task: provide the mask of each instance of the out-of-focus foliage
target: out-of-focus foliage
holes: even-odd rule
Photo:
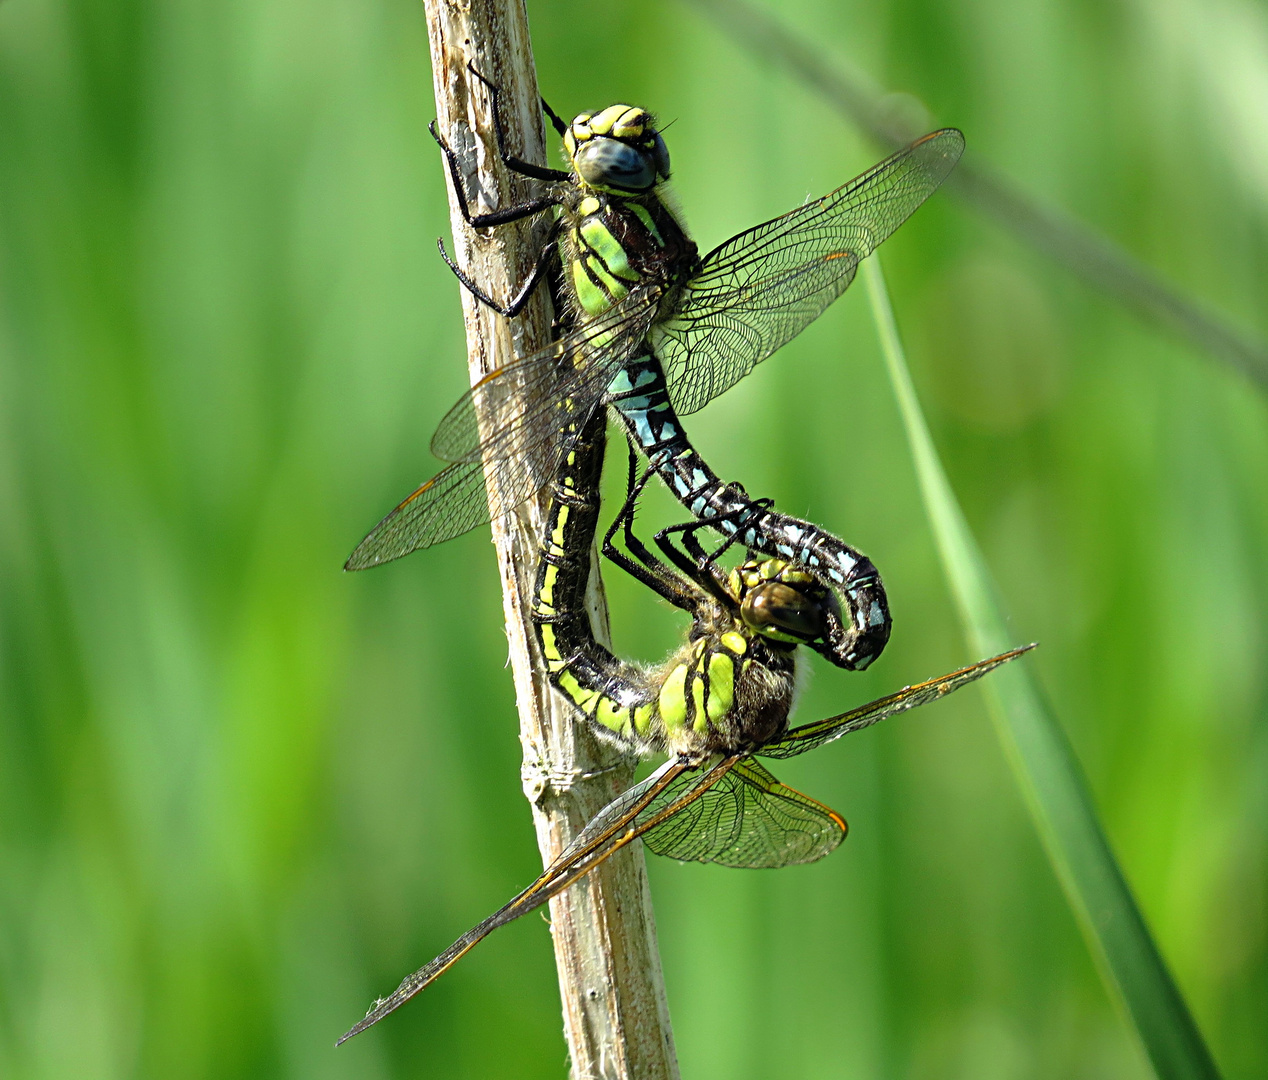
[[[502,931],[407,1010],[335,1053],[330,1045],[369,1001],[532,878],[539,863],[518,781],[519,748],[491,550],[478,535],[362,576],[340,575],[339,562],[376,517],[431,469],[426,437],[465,379],[457,288],[431,246],[449,228],[440,164],[424,128],[433,111],[421,10],[411,1],[9,0],[0,7],[0,1075],[18,1077],[559,1077],[565,1067],[548,933],[537,919]],[[1108,831],[1166,956],[1229,1078],[1268,1071],[1268,751],[1265,620],[1268,603],[1268,406],[1243,382],[1121,312],[938,196],[886,246],[888,276],[936,441],[1017,623],[1087,770]],[[683,1075],[736,1078],[1143,1077],[1145,1062],[1109,1002],[1040,850],[975,690],[844,742],[780,771],[851,818],[852,838],[824,863],[772,873],[653,863],[653,890]],[[848,2],[799,6],[795,25],[967,133],[970,150],[1109,233],[1196,296],[1265,332],[1268,19],[1239,0],[1105,6]],[[817,669],[798,716],[809,720],[968,659],[936,559],[861,289],[693,422],[693,434],[718,470],[858,543],[884,572],[897,622],[890,650],[865,676]],[[621,99],[647,105],[668,122],[679,193],[704,246],[838,184],[880,156],[805,91],[674,5],[556,3],[531,7],[542,90],[564,114]],[[682,628],[635,587],[610,574],[615,639],[625,653],[654,657]]]

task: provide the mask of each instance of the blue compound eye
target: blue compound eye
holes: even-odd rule
[[[653,153],[657,175],[663,179],[668,179],[670,174],[670,159],[667,147],[660,135],[656,134],[653,147]]]
[[[617,140],[600,137],[587,142],[578,150],[575,160],[577,172],[586,183],[599,187],[609,187],[633,191],[642,191],[651,188],[656,180],[657,166],[651,155]]]

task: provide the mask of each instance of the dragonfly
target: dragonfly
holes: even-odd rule
[[[525,161],[510,152],[500,116],[498,88],[471,69],[490,94],[497,151],[507,167],[540,185],[536,193],[514,206],[473,214],[463,180],[464,161],[431,126],[447,160],[458,204],[468,225],[483,230],[544,213],[555,215],[537,263],[515,295],[504,305],[484,291],[439,248],[460,281],[479,301],[512,318],[555,266],[569,331],[538,352],[508,363],[471,388],[442,419],[430,443],[434,455],[451,463],[390,512],[355,548],[345,568],[361,570],[447,540],[508,512],[547,486],[591,415],[610,409],[674,495],[692,514],[752,551],[798,564],[840,598],[836,611],[828,610],[825,657],[842,668],[862,670],[878,656],[889,637],[891,620],[881,576],[868,557],[815,524],[777,512],[768,501],[751,499],[740,484],[723,482],[694,449],[680,421],[729,388],[813,321],[853,281],[858,265],[939,187],[962,154],[964,136],[952,127],[928,134],[844,185],[790,212],[741,232],[701,257],[677,214],[667,185],[670,153],[650,112],[620,104],[564,122],[544,101],[542,106],[562,140],[569,169],[556,170]]]
[[[605,740],[641,756],[667,755],[667,762],[605,806],[533,883],[406,979],[340,1039],[341,1043],[376,1023],[427,987],[495,929],[537,909],[638,838],[653,852],[669,858],[747,868],[775,868],[816,861],[833,851],[848,833],[843,815],[778,780],[758,759],[789,759],[899,713],[939,700],[1030,650],[1030,644],[891,694],[853,710],[788,730],[795,689],[796,648],[825,633],[825,610],[836,602],[833,594],[793,562],[756,556],[727,572],[698,543],[699,521],[662,530],[655,536],[658,558],[633,531],[637,499],[653,469],[638,475],[632,449],[625,502],[602,540],[603,554],[692,617],[684,645],[663,664],[645,667],[622,660],[595,639],[584,602],[597,526],[605,425],[601,412],[570,436],[571,453],[560,462],[553,485],[532,603],[533,624],[551,683],[575,704],[587,724]]]

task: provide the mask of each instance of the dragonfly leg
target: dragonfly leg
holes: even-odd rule
[[[507,318],[513,318],[521,312],[534,292],[551,268],[557,248],[557,241],[554,237],[558,227],[552,226],[551,237],[541,250],[533,268],[515,295],[506,305],[501,305],[475,283],[449,256],[442,238],[438,238],[438,247],[443,260],[465,288],[480,302]]]
[[[771,499],[756,499],[707,521],[694,520],[669,526],[657,533],[653,539],[669,561],[713,593],[715,588],[720,591],[728,604],[733,603],[724,575],[716,563],[737,540],[744,519],[756,510],[769,508],[773,503]],[[706,552],[696,536],[703,529],[717,529],[718,523],[733,522],[738,527],[733,531],[724,529],[725,539],[714,552]],[[676,536],[682,550],[673,543]]]
[[[630,445],[626,498],[603,538],[601,549],[605,557],[673,605],[693,613],[697,605],[696,598],[666,566],[654,556],[633,531],[637,502],[653,471],[649,468],[638,474],[636,453]],[[613,542],[618,530],[622,532],[624,543],[630,555],[622,551]]]
[[[566,181],[571,177],[568,172],[532,164],[510,154],[506,147],[505,133],[500,114],[500,88],[484,76],[469,61],[468,68],[472,75],[487,88],[490,94],[493,118],[494,131],[500,159],[506,167],[522,175],[535,179],[554,182]],[[554,112],[542,97],[541,104],[561,138],[568,127]]]
[[[540,102],[543,110],[549,118],[554,129],[561,138],[566,134],[569,126],[551,107],[546,101],[544,97],[540,97]]]
[[[560,197],[556,194],[549,194],[489,213],[475,215],[471,213],[457,153],[448,144],[439,133],[436,122],[432,121],[427,128],[445,155],[454,189],[464,221],[474,228],[487,228],[509,223],[532,216],[560,203]]]
[[[680,533],[682,546],[694,557],[701,568],[720,559],[731,546],[738,542],[740,528],[755,510],[769,510],[775,504],[771,498],[750,499],[747,504],[738,506],[707,521],[694,520],[666,528],[663,533]],[[701,530],[710,528],[716,531],[725,531],[725,540],[711,553],[706,553],[696,537]],[[717,523],[730,522],[737,527],[733,530],[717,530]]]
[[[725,576],[716,565],[704,558],[696,558],[692,552],[678,549],[673,543],[671,538],[682,526],[671,526],[656,533],[653,538],[656,544],[667,560],[686,576],[696,582],[716,599],[725,604],[728,608],[734,606],[734,601],[725,585]],[[700,555],[705,556],[701,550]]]

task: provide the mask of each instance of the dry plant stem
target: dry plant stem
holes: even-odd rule
[[[573,1078],[586,1080],[677,1080],[678,1070],[667,1009],[641,845],[635,843],[550,902],[551,922]],[[530,630],[529,604],[544,506],[532,501],[514,517],[493,524],[524,755],[523,786],[531,805],[544,865],[552,862],[593,814],[633,782],[633,762],[598,744],[546,682]],[[469,75],[468,61],[502,89],[502,117],[510,137],[511,151],[526,160],[545,163],[543,132],[525,10],[519,0],[485,0],[477,5],[425,0],[439,131],[458,150],[475,150],[476,166],[466,178],[473,213],[511,205],[524,182],[510,177],[497,156],[488,93]],[[477,233],[465,224],[451,189],[450,200],[455,259],[495,297],[510,297],[528,272],[540,243],[532,223],[519,223]],[[548,342],[550,315],[544,288],[516,320],[503,319],[462,290],[471,382]],[[593,615],[601,637],[606,637],[606,615],[597,574],[593,573]]]

